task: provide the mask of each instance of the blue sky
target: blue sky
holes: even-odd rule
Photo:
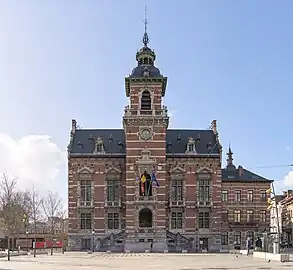
[[[272,179],[279,180],[278,189],[291,187],[282,185],[284,177],[291,171],[289,167],[262,169],[258,166],[283,165],[293,163],[292,125],[290,121],[293,114],[291,108],[292,99],[293,43],[291,32],[293,25],[293,1],[249,0],[200,0],[171,1],[105,0],[70,1],[62,0],[43,1],[1,0],[0,5],[0,91],[1,95],[0,122],[1,167],[19,175],[19,181],[26,185],[31,181],[38,181],[50,189],[54,186],[66,198],[66,151],[72,117],[84,128],[118,128],[122,126],[121,121],[124,107],[129,102],[125,96],[124,79],[136,65],[135,53],[142,45],[144,5],[148,6],[148,13],[150,45],[157,52],[156,64],[169,79],[164,103],[172,113],[171,128],[183,128],[206,129],[214,118],[218,120],[221,141],[226,152],[230,140],[236,163]]]

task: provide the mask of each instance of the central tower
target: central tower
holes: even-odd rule
[[[145,19],[145,31],[143,37],[143,47],[137,52],[136,57],[137,65],[129,76],[125,78],[125,83],[126,95],[129,99],[129,105],[125,107],[123,119],[123,124],[125,132],[126,148],[126,180],[125,184],[126,196],[126,222],[125,220],[127,238],[125,244],[125,250],[134,251],[143,251],[149,248],[152,242],[153,251],[163,251],[166,247],[166,209],[167,191],[165,183],[166,175],[166,131],[168,126],[169,120],[166,107],[162,105],[162,99],[165,95],[167,80],[155,65],[156,55],[154,51],[148,47],[149,41],[147,30],[147,22]]]

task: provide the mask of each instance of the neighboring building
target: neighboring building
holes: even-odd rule
[[[282,232],[282,213],[283,207],[280,202],[286,197],[285,193],[282,195],[275,195],[272,199],[272,206],[270,210],[270,232],[274,234],[278,234],[278,230],[280,230],[279,233],[281,236]],[[279,221],[279,225],[278,223]]]
[[[148,35],[144,33],[144,46],[136,53],[137,65],[129,76],[125,78],[125,89],[130,105],[125,107],[123,118],[123,129],[79,129],[76,122],[72,120],[71,138],[68,148],[68,203],[69,215],[68,250],[82,250],[95,248],[99,250],[142,251],[149,248],[152,241],[154,251],[175,250],[199,250],[206,249],[212,251],[243,246],[245,238],[253,234],[269,229],[269,215],[266,202],[267,196],[265,192],[270,187],[271,181],[246,170],[241,165],[237,168],[233,165],[231,148],[229,150],[227,167],[222,170],[222,147],[219,139],[216,120],[213,120],[209,130],[194,130],[168,129],[169,119],[166,106],[161,103],[166,93],[167,79],[155,65],[156,53],[148,47]],[[159,185],[155,181],[151,181],[154,172]]]
[[[279,212],[281,217],[279,218],[280,222],[280,231],[282,243],[288,243],[291,247],[293,243],[292,231],[293,229],[293,192],[292,190],[288,190],[283,192],[282,200],[280,200],[278,204],[279,208],[281,211]]]

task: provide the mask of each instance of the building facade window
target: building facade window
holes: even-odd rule
[[[120,197],[119,196],[119,186],[120,174],[116,172],[108,172],[106,176],[107,200],[107,202],[118,202]]]
[[[254,214],[252,210],[247,210],[247,223],[252,223],[254,218],[253,214]]]
[[[99,154],[104,154],[105,152],[103,139],[100,137],[99,136],[96,140],[95,149],[94,153]]]
[[[228,192],[229,191],[226,190],[222,191],[222,200],[223,202],[227,202],[228,200]]]
[[[199,174],[198,177],[198,201],[203,202],[210,202],[210,195],[211,187],[210,189],[211,181],[210,174],[206,173],[204,174]]]
[[[209,228],[210,219],[209,212],[199,212],[199,228]]]
[[[108,229],[112,230],[115,229],[115,230],[119,229],[119,214],[117,213],[108,213]]]
[[[266,201],[267,197],[267,194],[265,190],[261,190],[260,193],[260,200],[262,201]]]
[[[234,245],[238,245],[237,246],[241,245],[241,232],[234,232]]]
[[[89,205],[91,204],[92,196],[92,180],[86,180],[84,175],[81,179],[80,182],[80,205]]]
[[[186,152],[189,153],[196,153],[196,146],[195,139],[191,137],[190,138],[189,136],[188,141]]]
[[[252,202],[253,200],[253,190],[248,190],[247,193],[247,200],[248,202]]]
[[[92,214],[90,213],[81,213],[80,216],[80,228],[83,229],[91,229],[92,227]]]
[[[151,96],[149,91],[145,91],[142,93],[141,100],[141,110],[146,111],[152,110],[151,109]]]
[[[222,213],[222,221],[224,222],[228,222],[229,218],[229,214],[228,210],[224,210]]]
[[[183,201],[183,182],[182,180],[178,180],[174,179],[175,180],[171,180],[171,200],[174,202],[179,202]]]
[[[181,212],[172,212],[171,215],[171,228],[174,229],[182,229],[183,221],[183,213]]]
[[[241,190],[235,190],[235,200],[236,202],[240,202],[241,200]]]
[[[228,245],[228,239],[229,241],[228,236],[228,232],[224,232],[223,234],[222,232],[221,239],[221,244],[224,245]]]
[[[234,213],[234,222],[236,223],[240,223],[241,221],[241,211],[239,210],[235,210]]]
[[[253,231],[249,231],[246,233],[246,237],[250,239],[250,242],[253,246],[254,244],[254,232]]]
[[[262,223],[266,223],[266,211],[265,210],[261,210],[260,213],[260,222]]]

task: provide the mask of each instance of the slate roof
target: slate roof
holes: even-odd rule
[[[230,182],[237,181],[273,181],[268,179],[254,173],[239,166],[238,168],[234,167],[226,168],[222,169],[222,181],[232,181]]]
[[[149,77],[163,77],[160,72],[160,70],[156,67],[152,65],[146,65],[144,66],[138,66],[133,69],[132,72],[129,77],[131,78],[136,77],[144,77],[143,74],[146,67],[149,72]]]
[[[125,133],[123,129],[77,129],[74,136],[69,149],[71,154],[93,154],[95,147],[95,139],[99,137],[103,138],[105,152],[112,155],[119,154],[125,154]],[[212,130],[189,130],[171,129],[167,130],[166,141],[166,150],[167,154],[183,154],[185,153],[189,137],[193,137],[197,142],[197,138],[199,138],[196,148],[197,153],[200,154],[219,154],[219,148],[216,144],[216,138]],[[210,142],[210,147],[208,146]]]

